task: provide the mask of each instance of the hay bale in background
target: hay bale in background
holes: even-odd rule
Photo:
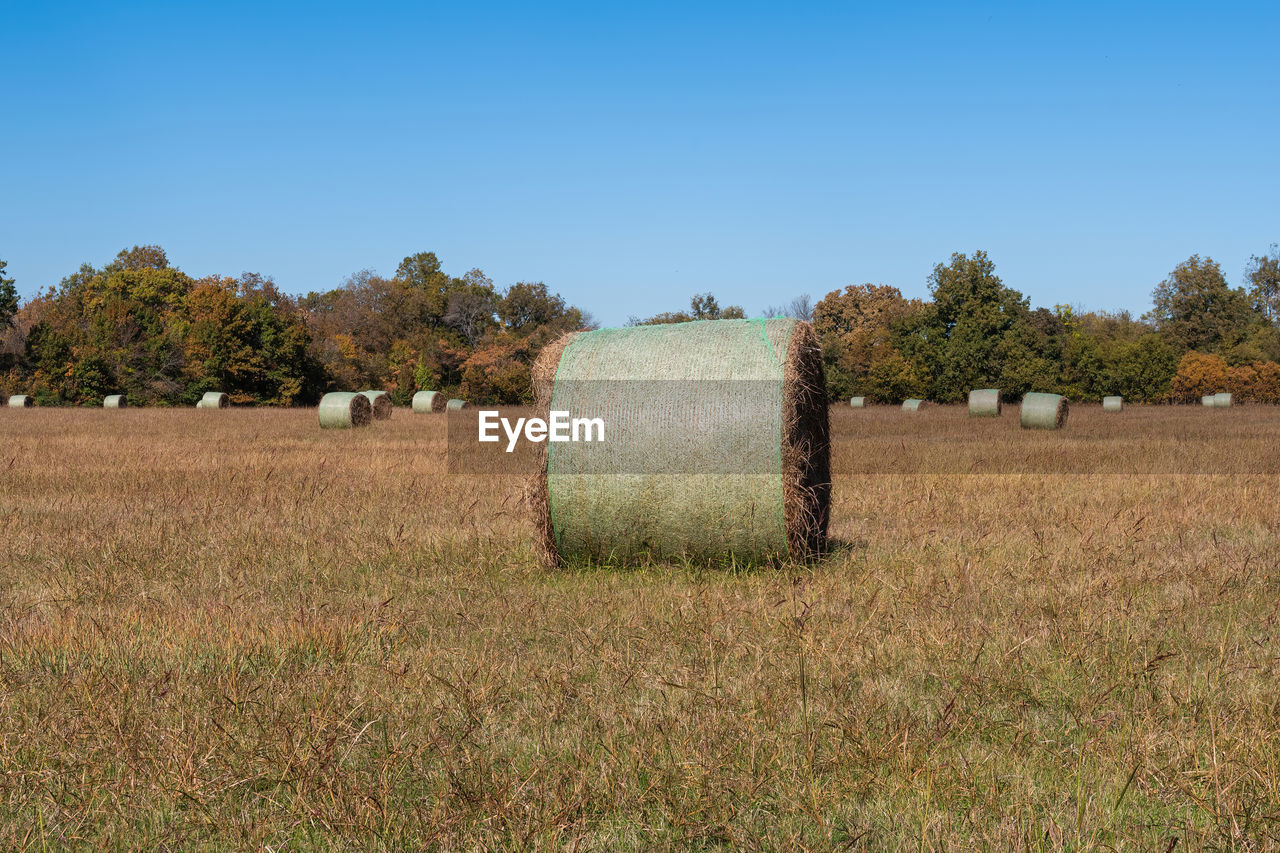
[[[451,399],[447,401],[446,407],[446,411],[459,411],[468,408],[469,404],[465,401],[458,399]]]
[[[904,411],[916,412],[926,405],[926,401],[920,399],[912,398],[904,401],[901,408]]]
[[[1202,395],[1201,401],[1203,406],[1208,407],[1215,407],[1215,402],[1214,395]]]
[[[1121,396],[1105,396],[1102,401],[1102,408],[1104,412],[1118,412],[1122,411],[1123,405],[1123,400]]]
[[[855,396],[850,398],[850,406],[853,408],[865,408],[865,397],[861,396]]]
[[[1027,428],[1055,430],[1064,426],[1067,419],[1069,408],[1068,401],[1062,395],[1036,392],[1030,392],[1023,397],[1021,408],[1021,427]]]
[[[28,395],[13,395],[8,399],[7,406],[11,408],[28,408],[34,406],[34,399]]]
[[[373,420],[387,420],[391,418],[394,407],[388,392],[380,390],[366,390],[358,393],[364,396],[371,402]]]
[[[212,391],[205,393],[202,398],[197,404],[197,408],[206,409],[221,409],[230,407],[230,400],[228,395],[222,392]]]
[[[412,411],[416,414],[441,412],[445,410],[447,400],[441,392],[426,390],[416,392],[412,400]]]
[[[1232,394],[1228,393],[1218,393],[1213,396],[1213,406],[1216,408],[1227,408],[1232,406]]]
[[[1000,389],[976,389],[970,391],[968,401],[970,417],[999,417],[1002,412],[1002,393]]]
[[[104,398],[103,408],[108,409],[116,409],[125,408],[127,404],[124,395],[109,395]]]
[[[601,330],[569,334],[545,348],[532,368],[533,388],[538,407],[569,411],[574,416],[602,417],[616,443],[594,444],[567,442],[541,445],[547,454],[545,472],[533,482],[530,496],[543,534],[544,555],[553,566],[568,558],[609,561],[639,557],[756,562],[781,557],[805,559],[825,550],[830,502],[830,458],[828,416],[820,347],[811,325],[789,318],[761,320],[719,320]]]
[[[319,426],[326,429],[334,429],[360,427],[369,425],[373,419],[372,405],[368,397],[361,393],[351,392],[331,392],[323,396],[318,407]]]

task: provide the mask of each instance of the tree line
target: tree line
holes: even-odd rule
[[[404,406],[418,389],[440,390],[481,403],[528,403],[530,366],[543,346],[568,331],[595,327],[589,315],[536,281],[499,287],[479,269],[450,276],[432,251],[407,256],[389,279],[365,270],[334,289],[294,298],[259,273],[193,278],[172,265],[159,246],[134,246],[100,268],[87,265],[23,304],[0,260],[0,392],[32,394],[39,403],[98,405],[106,394],[124,393],[132,405],[189,405],[209,390],[226,391],[237,404],[311,405],[327,390],[380,388]],[[1141,402],[1188,402],[1224,389],[1244,400],[1280,403],[1280,252],[1276,246],[1249,261],[1243,286],[1231,287],[1217,262],[1193,254],[1154,288],[1152,310],[1138,319],[1127,313],[1083,312],[1066,305],[1034,309],[1020,292],[1003,284],[986,252],[955,255],[932,269],[927,300],[907,299],[893,286],[866,283],[831,292],[814,304],[806,294],[759,314],[811,320],[822,342],[829,394],[836,401],[856,394],[890,404],[912,396],[957,403],[974,387],[1001,387],[1013,399],[1030,390],[1053,391],[1078,400],[1117,394]],[[704,293],[693,296],[689,308],[629,320],[631,325],[747,317],[747,311]]]

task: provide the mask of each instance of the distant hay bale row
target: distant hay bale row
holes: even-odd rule
[[[1069,408],[1066,398],[1062,395],[1036,392],[1030,392],[1023,396],[1021,407],[1021,426],[1025,429],[1042,429],[1055,430],[1063,427],[1067,419]]]
[[[393,404],[389,394],[382,390],[366,390],[359,393],[370,401],[373,420],[389,420],[392,416]]]
[[[103,409],[116,409],[125,408],[127,405],[124,395],[109,395],[104,398]]]
[[[6,405],[10,408],[31,408],[34,404],[34,399],[28,395],[13,395],[8,400]]]
[[[318,407],[319,425],[325,429],[342,429],[366,426],[373,422],[373,405],[367,395],[355,392],[331,392],[323,396]]]
[[[968,403],[969,407],[969,416],[974,417],[999,417],[1002,412],[1002,393],[1000,389],[976,389],[970,391]]]
[[[221,409],[230,407],[230,398],[226,393],[214,391],[210,391],[205,393],[200,401],[197,402],[196,408],[201,409]]]
[[[1123,405],[1123,398],[1120,396],[1105,396],[1102,401],[1102,407],[1104,412],[1118,412],[1122,411]]]

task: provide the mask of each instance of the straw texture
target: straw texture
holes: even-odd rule
[[[367,390],[359,393],[368,399],[372,408],[372,415],[374,420],[390,420],[394,407],[389,394],[382,390]]]
[[[1063,427],[1067,419],[1069,409],[1068,402],[1062,395],[1034,392],[1030,392],[1023,397],[1021,408],[1021,426],[1025,429],[1042,429],[1055,430]]]
[[[319,426],[326,429],[335,429],[359,427],[369,425],[373,419],[372,405],[367,397],[360,393],[352,392],[331,392],[323,396],[318,407]]]
[[[976,389],[969,392],[969,416],[974,417],[999,417],[1002,412],[1002,393],[1000,389]]]
[[[34,406],[34,399],[28,395],[13,395],[8,399],[7,406],[11,408],[28,408]]]
[[[919,410],[926,405],[926,401],[920,399],[912,398],[904,401],[901,408],[904,411],[914,412]]]
[[[417,391],[412,399],[412,410],[415,414],[434,413],[444,412],[447,401],[446,397],[440,392],[428,390]]]
[[[103,408],[108,409],[116,409],[125,408],[127,404],[124,395],[109,395],[104,398]]]
[[[1123,398],[1120,396],[1105,396],[1102,401],[1102,407],[1104,412],[1118,412],[1122,411],[1123,405]]]
[[[802,560],[825,549],[830,499],[829,434],[820,347],[809,323],[784,318],[765,320],[719,320],[575,333],[545,348],[533,367],[535,405],[603,419],[613,443],[590,445],[569,442],[546,444],[546,468],[530,490],[548,563],[559,564],[566,559],[609,561],[647,556],[662,559],[756,562],[789,557]]]

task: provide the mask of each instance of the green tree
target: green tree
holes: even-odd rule
[[[1280,317],[1280,245],[1272,244],[1268,253],[1261,256],[1252,256],[1245,272],[1249,285],[1249,292],[1257,307],[1269,321],[1276,322]]]
[[[1183,351],[1218,352],[1234,346],[1247,336],[1251,328],[1260,318],[1243,288],[1229,288],[1218,264],[1210,258],[1194,255],[1179,265],[1153,291],[1154,305],[1149,317],[1170,342]]]
[[[699,320],[742,319],[747,315],[741,306],[731,305],[722,308],[715,297],[709,293],[696,294],[691,298],[689,311],[663,312],[645,319],[631,317],[628,322],[628,326],[669,324]]]
[[[15,286],[16,280],[4,277],[7,266],[7,261],[0,260],[0,333],[11,326],[18,310],[18,298]]]

